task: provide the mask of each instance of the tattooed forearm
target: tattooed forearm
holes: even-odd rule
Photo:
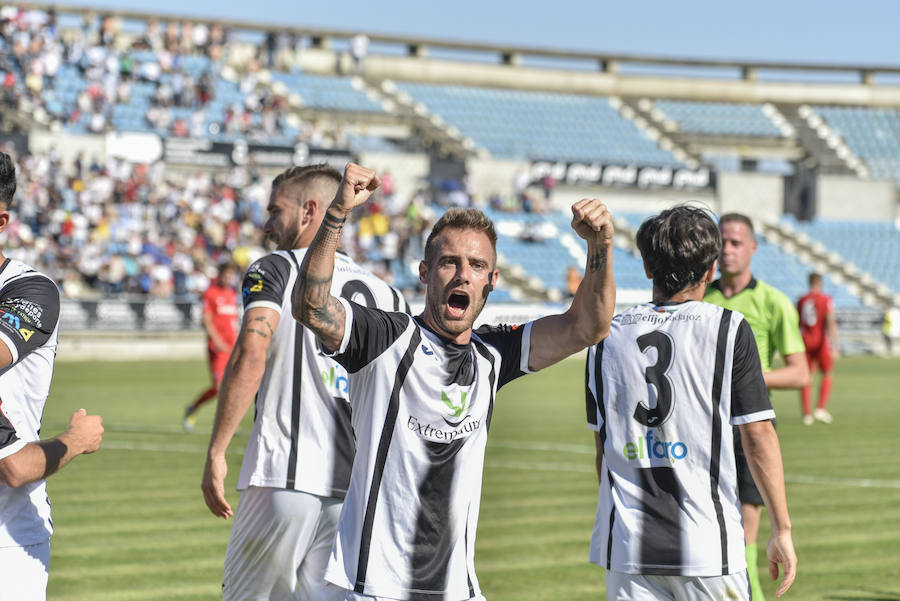
[[[341,231],[346,220],[346,217],[339,217],[332,214],[326,211],[324,215],[323,222],[324,227],[331,231],[337,232]]]
[[[587,262],[587,266],[588,270],[596,272],[605,269],[607,262],[607,256],[605,252],[599,252],[593,254],[589,256]]]
[[[346,220],[348,213],[333,205],[326,210],[321,224],[312,243],[306,253],[292,294],[292,313],[295,318],[314,332],[318,338],[331,349],[340,344],[343,333],[345,315],[343,305],[333,296],[331,291],[336,249],[340,246],[342,228]]]
[[[265,339],[266,339],[270,336],[260,330],[253,328],[247,328],[246,332],[250,333],[254,333],[259,335]]]
[[[263,316],[260,316],[253,319],[252,321],[258,322],[262,322],[263,325],[268,329],[269,335],[274,335],[274,330],[271,326],[267,318]]]

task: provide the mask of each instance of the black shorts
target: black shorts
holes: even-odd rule
[[[764,505],[763,499],[754,481],[742,447],[739,429],[736,427],[733,428],[734,440],[734,447],[739,497],[741,504]],[[772,420],[774,426],[776,421]]]

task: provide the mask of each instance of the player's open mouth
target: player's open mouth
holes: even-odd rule
[[[454,292],[449,296],[448,303],[448,311],[450,316],[458,318],[465,314],[470,302],[468,295],[461,292]]]

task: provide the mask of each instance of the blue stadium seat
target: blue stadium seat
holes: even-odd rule
[[[555,160],[614,162],[664,166],[674,166],[679,164],[669,152],[659,149],[655,142],[640,132],[637,127],[611,107],[607,98],[572,94],[531,92],[459,86],[398,82],[397,88],[423,104],[432,112],[497,157]]]
[[[781,131],[764,112],[762,105],[658,100],[654,103],[668,118],[678,123],[682,132],[688,133],[753,136],[764,137],[784,137]]]

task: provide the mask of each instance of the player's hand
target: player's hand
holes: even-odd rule
[[[219,340],[220,341],[213,341],[213,345],[216,351],[221,353],[230,352],[231,348],[225,343]]]
[[[225,497],[224,488],[224,483],[227,472],[227,463],[223,454],[214,456],[208,456],[202,479],[201,487],[205,501],[213,515],[227,519],[233,515],[233,511]]]
[[[776,597],[781,597],[791,586],[796,576],[797,564],[797,560],[790,532],[788,532],[772,536],[769,541],[767,547],[767,554],[769,565],[769,572],[772,579],[777,580],[779,573],[779,565],[780,563],[783,571],[783,579],[776,592]]]
[[[82,454],[87,454],[95,452],[99,449],[104,431],[102,424],[102,417],[98,415],[88,415],[85,409],[81,408],[71,416],[66,432],[67,444],[72,444]]]
[[[346,166],[338,192],[333,202],[340,209],[347,212],[365,203],[371,195],[380,185],[381,181],[374,171],[351,162]]]
[[[614,230],[611,216],[605,204],[598,199],[583,199],[571,206],[573,217],[571,224],[574,231],[582,238],[590,242],[594,242],[607,246],[613,243]]]

